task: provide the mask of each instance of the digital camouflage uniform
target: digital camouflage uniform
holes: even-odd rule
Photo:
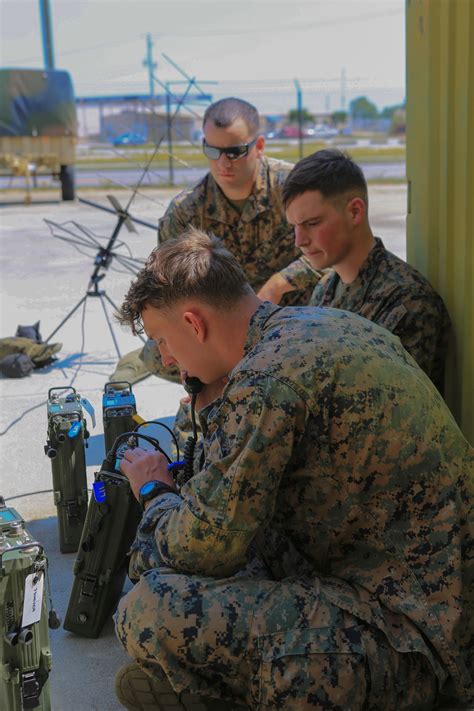
[[[158,243],[177,237],[189,226],[214,234],[237,259],[253,289],[257,292],[271,276],[278,272],[298,291],[285,294],[281,303],[306,305],[320,276],[303,256],[298,257],[299,250],[295,246],[294,228],[287,223],[281,193],[284,182],[293,165],[286,162],[262,157],[253,189],[241,213],[226,197],[211,174],[207,173],[197,185],[180,193],[172,200],[158,226]],[[177,372],[163,367],[159,354],[153,341],[148,341],[141,356],[148,370],[165,378],[178,380]]]
[[[281,193],[284,182],[293,165],[287,162],[261,157],[253,189],[241,212],[229,201],[209,173],[195,186],[182,192],[172,200],[158,226],[158,243],[177,237],[189,226],[214,234],[237,259],[253,289],[257,291],[275,272],[280,272],[296,288],[304,291],[314,287],[318,277],[305,258],[298,258],[299,251],[295,246],[294,228],[287,223]],[[307,303],[303,295],[287,294],[294,303]],[[285,270],[295,259],[297,264]]]
[[[309,304],[316,306],[327,306],[351,311],[379,324],[398,336],[404,346],[439,389],[443,393],[444,370],[450,327],[450,319],[442,299],[423,276],[410,265],[385,249],[381,239],[376,238],[376,243],[362,266],[356,279],[349,284],[342,284],[336,272],[330,272],[317,283]]]
[[[151,669],[161,666],[178,692],[184,689],[212,697],[244,702],[252,709],[280,709],[287,711],[314,708],[375,711],[432,709],[439,689],[457,700],[473,701],[474,633],[474,538],[473,521],[474,455],[437,390],[394,335],[359,316],[335,309],[283,309],[267,302],[260,305],[250,322],[244,357],[232,371],[222,396],[200,412],[206,455],[204,466],[181,490],[181,496],[169,493],[153,499],[143,517],[131,552],[130,575],[138,583],[120,602],[116,618],[117,635],[130,655]],[[246,570],[245,563],[257,554],[267,572]]]
[[[209,172],[194,186],[179,193],[170,203],[158,226],[158,243],[177,237],[189,226],[213,233],[237,259],[252,287],[257,291],[274,274],[278,272],[298,291],[285,293],[281,303],[306,305],[320,276],[304,257],[297,257],[293,227],[287,223],[281,193],[284,182],[293,165],[286,162],[262,157],[253,190],[241,212],[227,199]],[[181,382],[178,368],[163,366],[155,341],[149,340],[145,345],[121,358],[110,380],[137,382],[151,373],[170,381]],[[179,406],[174,428],[181,449],[191,433],[191,424],[186,406]]]

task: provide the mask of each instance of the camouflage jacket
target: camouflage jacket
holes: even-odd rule
[[[430,659],[442,686],[449,676],[459,698],[471,698],[474,651],[474,532],[473,527],[474,455],[440,395],[396,337],[371,322],[339,309],[283,308],[262,302],[250,322],[244,358],[234,369],[221,397],[199,413],[204,436],[205,460],[203,468],[181,489],[181,496],[169,493],[155,498],[144,515],[132,548],[131,577],[163,563],[185,573],[218,577],[232,576],[245,562],[251,543],[255,544],[275,579],[293,575],[325,578],[325,590],[331,588],[334,603],[381,630],[397,650],[421,652]]]
[[[376,243],[354,281],[342,287],[342,291],[337,292],[340,279],[336,272],[327,273],[317,285],[309,302],[315,306],[328,306],[354,312],[384,327],[398,336],[404,346],[439,389],[443,393],[444,371],[450,325],[450,319],[442,299],[418,271],[398,257],[386,250],[381,240],[376,237]]]
[[[158,243],[179,235],[189,225],[213,234],[222,240],[228,250],[232,252],[245,272],[249,282],[256,291],[276,272],[280,272],[286,280],[304,294],[286,294],[285,303],[307,303],[312,291],[320,276],[299,253],[296,247],[293,228],[287,223],[281,195],[282,186],[293,165],[273,159],[262,158],[253,190],[241,214],[225,196],[209,172],[195,187],[183,191],[173,199],[158,226]]]

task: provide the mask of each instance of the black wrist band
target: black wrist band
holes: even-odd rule
[[[139,492],[139,501],[142,507],[145,508],[145,503],[155,498],[161,494],[166,493],[170,493],[177,494],[177,491],[166,483],[157,480],[153,480],[142,485]]]

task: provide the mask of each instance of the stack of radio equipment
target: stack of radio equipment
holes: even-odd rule
[[[63,628],[80,635],[96,638],[115,607],[123,587],[127,569],[127,553],[134,538],[141,515],[141,509],[132,492],[128,480],[120,471],[120,457],[128,443],[124,441],[120,452],[114,451],[115,444],[124,434],[133,432],[140,420],[137,416],[135,398],[129,383],[108,383],[105,388],[102,404],[105,448],[107,455],[99,472],[95,474],[93,489],[74,567],[74,580]],[[130,435],[123,439],[129,440]]]
[[[77,551],[87,510],[87,484],[85,450],[89,435],[87,428],[80,396],[73,387],[56,388],[48,390],[47,414],[48,418],[48,437],[44,453],[51,459],[54,499],[57,511],[60,552],[67,553]]]
[[[26,529],[24,520],[16,510],[5,505],[4,499],[0,496],[0,612],[3,622],[3,634],[0,640],[0,709],[7,711],[21,711],[29,709],[51,710],[49,676],[51,665],[51,654],[48,627],[57,628],[60,623],[54,611],[47,612],[44,587],[48,585],[47,562],[42,545],[32,537]]]
[[[85,409],[93,416],[89,403],[72,388],[52,388],[48,394],[48,438],[44,453],[51,458],[54,496],[58,514],[58,528],[61,552],[78,552],[74,567],[74,581],[64,622],[64,629],[86,637],[97,637],[115,607],[123,587],[126,574],[127,553],[133,540],[140,517],[140,507],[133,495],[128,481],[120,471],[120,457],[126,447],[135,444],[129,441],[131,434],[141,421],[137,414],[135,398],[130,383],[118,382],[105,385],[102,402],[105,454],[110,455],[118,438],[129,432],[119,452],[106,457],[100,471],[95,474],[92,497],[87,505],[87,483],[85,449],[89,435],[86,426]]]
[[[88,501],[86,458],[85,453],[89,437],[85,414],[89,414],[95,427],[94,411],[88,400],[80,396],[72,386],[50,388],[48,393],[47,410],[47,439],[44,450],[51,462],[54,503],[57,511],[59,547],[62,553],[78,552],[73,568],[74,578],[64,622],[64,629],[85,637],[96,638],[115,609],[124,585],[128,561],[127,554],[135,536],[142,512],[127,479],[120,471],[120,462],[127,448],[134,447],[144,440],[163,453],[172,467],[182,468],[186,462],[172,463],[155,438],[142,434],[138,429],[153,423],[144,421],[137,413],[135,397],[129,382],[116,382],[105,385],[102,400],[105,458],[99,471],[95,473],[91,496]],[[51,707],[49,677],[51,666],[51,654],[48,628],[56,629],[61,623],[52,606],[48,574],[48,562],[41,543],[35,540],[26,529],[24,521],[15,509],[6,506],[0,496],[0,612],[3,618],[3,637],[0,643],[0,709],[19,711],[30,709],[49,711]],[[50,609],[48,613],[44,591],[49,591]]]

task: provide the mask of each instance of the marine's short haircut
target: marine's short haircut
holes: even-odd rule
[[[232,97],[219,100],[208,107],[205,112],[203,119],[203,129],[205,126],[206,122],[210,120],[219,128],[227,128],[237,119],[243,119],[248,127],[250,134],[254,135],[258,134],[260,122],[258,111],[253,105],[241,99]]]
[[[145,265],[131,285],[117,316],[119,322],[130,327],[134,334],[143,332],[141,313],[146,306],[153,306],[159,309],[166,309],[186,299],[195,298],[218,308],[228,308],[233,306],[243,297],[253,292],[241,267],[233,255],[226,249],[218,238],[190,226],[181,236],[167,241],[152,251]]]
[[[337,149],[323,149],[304,158],[297,163],[287,176],[282,191],[283,204],[286,208],[294,198],[307,191],[319,190],[324,198],[336,198],[353,193],[363,198],[368,206],[368,197],[367,184],[362,170],[352,159],[350,155]]]

